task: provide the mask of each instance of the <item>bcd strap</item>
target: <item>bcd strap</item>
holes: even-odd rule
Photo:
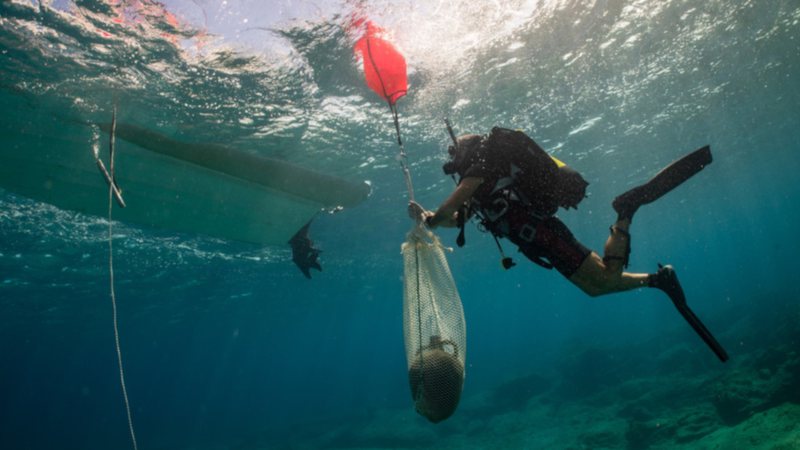
[[[472,207],[465,204],[458,210],[457,225],[460,229],[459,234],[457,237],[456,242],[459,247],[463,247],[465,244],[465,226],[466,218],[472,213]],[[496,244],[501,255],[501,263],[503,268],[507,270],[515,266],[516,264],[511,257],[507,257],[504,252],[497,236],[494,232],[490,232]]]

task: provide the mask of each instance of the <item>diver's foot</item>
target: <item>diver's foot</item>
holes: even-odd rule
[[[679,282],[675,271],[671,265],[662,266],[660,263],[659,268],[657,272],[649,276],[648,283],[650,287],[658,288],[666,293],[674,303],[686,305],[686,300],[685,295]]]
[[[616,197],[612,202],[612,206],[618,214],[618,221],[625,220],[632,221],[632,217],[641,205],[641,204],[638,200],[638,194],[634,188]]]

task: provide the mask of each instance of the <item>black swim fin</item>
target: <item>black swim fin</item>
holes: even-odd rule
[[[659,271],[651,276],[650,286],[660,289],[668,295],[679,312],[700,337],[722,362],[726,362],[729,358],[728,354],[701,321],[688,306],[684,293],[678,281],[677,276],[674,270],[670,265],[665,266],[659,265]]]
[[[632,189],[615,198],[612,205],[619,216],[618,220],[630,219],[640,206],[655,201],[690,178],[712,162],[712,157],[709,145],[705,146],[675,161],[660,171],[648,182]]]

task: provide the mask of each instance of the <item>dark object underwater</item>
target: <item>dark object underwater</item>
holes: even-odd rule
[[[437,423],[450,417],[454,412],[460,400],[464,378],[464,368],[458,357],[458,349],[454,343],[448,340],[441,340],[440,336],[431,336],[429,345],[419,353],[409,369],[409,380],[413,398],[415,402],[416,411],[433,423]],[[453,347],[452,353],[446,350],[445,346]]]
[[[323,271],[318,261],[318,257],[321,251],[313,247],[313,243],[308,236],[309,229],[311,222],[310,220],[306,225],[299,229],[297,233],[288,242],[292,249],[292,259],[306,277],[311,279],[310,269],[313,268],[319,271]]]

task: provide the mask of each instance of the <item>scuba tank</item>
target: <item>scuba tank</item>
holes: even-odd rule
[[[523,132],[498,127],[494,127],[488,135],[481,137],[477,135],[464,135],[456,137],[447,121],[448,131],[454,143],[448,150],[452,158],[442,166],[445,174],[463,176],[473,164],[480,163],[491,168],[497,173],[499,178],[510,177],[509,183],[520,196],[537,209],[537,214],[552,215],[560,207],[567,209],[576,208],[586,195],[586,189],[589,183],[576,171],[563,162],[551,156]]]

